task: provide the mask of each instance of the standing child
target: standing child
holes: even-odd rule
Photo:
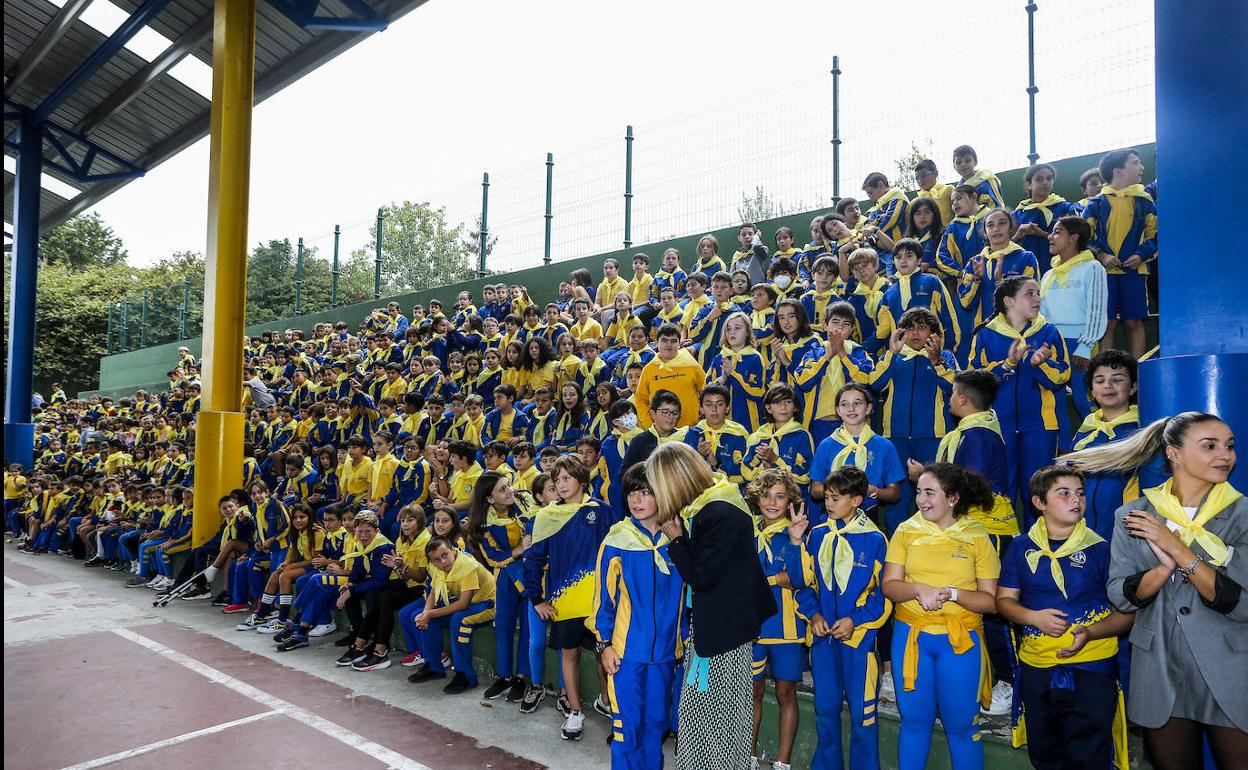
[[[957,350],[961,333],[952,299],[943,283],[937,276],[924,272],[922,264],[923,248],[919,242],[911,238],[905,238],[898,241],[894,248],[895,284],[885,290],[877,321],[880,327],[890,331],[908,310],[918,308],[926,310],[937,317],[944,332],[942,339],[943,344],[951,350]]]
[[[849,464],[866,472],[870,483],[867,495],[862,507],[879,522],[880,518],[876,510],[878,503],[890,504],[898,501],[905,473],[895,448],[889,440],[876,434],[868,424],[873,407],[874,398],[868,387],[859,383],[852,382],[842,386],[835,396],[836,412],[841,421],[841,426],[819,444],[810,468],[810,495],[813,500],[821,500],[824,495],[822,480],[833,472]],[[818,512],[818,522],[813,507],[809,514],[813,523],[822,523],[822,510]]]
[[[1137,363],[1128,353],[1112,349],[1103,351],[1092,358],[1087,368],[1089,390],[1097,408],[1084,419],[1074,436],[1073,449],[1079,451],[1127,438],[1140,429],[1139,410],[1135,403],[1137,394]],[[1117,509],[1140,497],[1139,470],[1085,474],[1083,478],[1087,495],[1084,519],[1090,528],[1107,541],[1112,537]]]
[[[781,384],[775,384],[768,389],[763,401],[768,421],[750,436],[745,458],[742,464],[742,476],[749,482],[772,468],[780,468],[790,472],[797,484],[805,485],[809,483],[811,464],[815,452],[810,435],[795,417],[797,413],[796,397],[791,387]]]
[[[851,339],[856,325],[856,314],[852,304],[839,300],[828,307],[825,323],[825,339],[819,357],[809,356],[794,376],[796,388],[802,393],[803,409],[801,420],[811,434],[813,443],[816,447],[840,425],[836,412],[836,395],[847,382],[866,382],[875,365],[863,347]]]
[[[1019,225],[1013,237],[1023,248],[1035,254],[1040,265],[1047,270],[1050,260],[1049,236],[1056,222],[1062,217],[1078,215],[1078,207],[1053,192],[1057,172],[1051,164],[1043,163],[1030,166],[1024,173],[1024,188],[1030,195],[1016,206],[1014,216]]]
[[[984,215],[984,226],[987,244],[980,253],[968,261],[964,266],[958,292],[960,303],[967,310],[973,327],[985,322],[993,315],[993,302],[997,284],[1006,278],[1018,276],[1039,280],[1039,265],[1034,255],[1012,241],[1015,223],[1009,212],[1004,209],[995,209]]]
[[[699,398],[702,420],[689,428],[685,435],[684,441],[699,452],[714,471],[722,472],[729,480],[739,484],[743,482],[741,467],[747,451],[750,432],[744,425],[728,419],[730,409],[731,393],[727,387],[719,384],[711,384],[701,391]]]
[[[980,203],[987,206],[1004,208],[1005,202],[1001,191],[999,179],[990,171],[976,168],[978,162],[977,155],[974,149],[968,145],[960,145],[953,150],[953,164],[963,183],[974,188]]]

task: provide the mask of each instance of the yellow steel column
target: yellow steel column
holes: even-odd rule
[[[245,320],[249,174],[254,75],[256,0],[215,0],[213,42],[213,86],[211,116],[208,228],[203,331],[203,393],[197,428],[193,540],[195,547],[211,539],[219,529],[220,519],[217,500],[242,483],[244,417],[241,411],[243,381],[242,350]]]

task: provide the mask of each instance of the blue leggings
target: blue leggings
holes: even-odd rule
[[[471,604],[463,610],[431,620],[427,629],[420,631],[420,643],[422,652],[431,673],[445,673],[441,658],[443,646],[443,629],[451,629],[451,654],[456,672],[463,674],[471,684],[476,685],[478,680],[473,666],[472,643],[472,633],[476,627],[488,624],[494,615],[494,600],[488,600]]]
[[[139,577],[148,577],[154,572],[157,559],[155,548],[165,542],[170,538],[163,536],[147,540],[138,545],[138,557],[140,566],[138,573]]]
[[[548,623],[541,618],[531,604],[526,601],[528,620],[528,665],[532,684],[543,684],[546,671],[546,647]],[[563,675],[561,666],[556,666],[559,676],[559,688],[563,689]]]
[[[621,659],[619,670],[608,678],[608,695],[614,714],[612,725],[611,766],[614,770],[650,770],[663,767],[664,761],[662,745],[665,733],[669,726],[675,667],[674,661],[644,664]]]
[[[1058,431],[1039,430],[1024,432],[1002,431],[1006,449],[1009,494],[1016,504],[1016,511],[1021,512],[1020,530],[1026,532],[1034,522],[1038,513],[1031,506],[1028,489],[1031,476],[1038,470],[1053,463],[1056,456],[1058,445]]]
[[[903,685],[895,690],[901,719],[899,737],[899,770],[922,770],[926,767],[935,719],[939,716],[944,729],[954,770],[983,770],[984,755],[977,724],[983,662],[982,642],[977,631],[969,631],[973,647],[960,655],[955,653],[946,635],[920,632],[918,636],[918,670],[913,690],[907,692]],[[892,647],[892,659],[896,662],[903,661],[910,625],[896,619]]]
[[[139,538],[144,534],[142,530],[132,530],[122,534],[119,539],[118,543],[120,555],[123,560],[130,561],[135,561],[138,557],[136,550]]]
[[[851,726],[850,735],[850,766],[856,770],[878,770],[880,765],[877,714],[877,697],[880,673],[877,656],[872,649],[855,649],[828,636],[814,639],[810,649],[811,670],[814,680],[817,744],[812,761],[812,770],[843,770],[843,745],[841,721],[842,702],[848,703]]]
[[[529,621],[528,604],[515,580],[521,575],[520,570],[509,565],[497,575],[495,628],[496,642],[496,673],[499,678],[510,678],[517,674],[527,677],[531,674],[531,662],[529,658]],[[519,630],[519,648],[518,672],[516,658],[517,644],[516,635]]]

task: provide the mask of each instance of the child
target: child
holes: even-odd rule
[[[700,273],[695,273],[687,282],[688,299],[682,303],[683,312],[677,321],[682,330],[682,337],[686,340],[690,339],[690,330],[693,318],[705,307],[712,305],[712,298],[706,293],[709,286],[709,280]],[[695,347],[693,352],[697,353],[699,348]]]
[[[420,631],[420,646],[426,660],[424,668],[411,676],[410,681],[418,682],[444,678],[445,671],[441,658],[444,629],[450,629],[455,675],[442,691],[447,694],[459,694],[476,687],[478,683],[472,660],[472,632],[477,627],[487,624],[495,615],[495,581],[490,571],[469,554],[444,538],[434,538],[424,547],[429,568],[424,610],[416,616],[414,623]]]
[[[942,281],[937,277],[922,270],[923,248],[919,242],[911,238],[903,238],[895,245],[893,254],[896,283],[885,290],[878,314],[877,323],[881,329],[891,332],[894,325],[911,309],[924,309],[939,319],[940,327],[944,332],[941,341],[943,345],[951,350],[957,350],[961,332],[954,309],[954,303]]]
[[[299,503],[291,507],[291,546],[287,552],[285,560],[271,571],[256,610],[237,626],[237,630],[244,631],[255,630],[261,633],[275,634],[286,627],[285,618],[268,617],[276,605],[289,606],[293,604],[294,585],[297,578],[302,576],[315,557],[323,556],[325,530],[315,519],[311,508],[307,504]]]
[[[682,416],[678,426],[687,426],[696,423],[697,394],[705,384],[705,373],[690,352],[680,347],[681,332],[674,324],[665,324],[659,331],[657,337],[657,355],[644,368],[634,396],[634,403],[647,404],[652,394],[661,389],[673,392],[681,402]],[[649,426],[650,420],[647,415],[640,415],[640,423],[643,428]]]
[[[795,393],[788,385],[776,384],[770,387],[764,397],[764,408],[770,421],[751,434],[742,468],[742,475],[749,482],[769,468],[781,467],[791,473],[797,484],[806,485],[810,480],[809,472],[815,452],[810,435],[795,417],[797,410]]]
[[[613,509],[619,517],[623,518],[626,514],[623,494],[621,490],[623,461],[632,440],[643,431],[638,427],[637,412],[632,402],[624,398],[612,404],[605,412],[612,431],[600,443],[598,474],[602,481],[603,498]]]
[[[707,386],[720,385],[728,390],[732,411],[732,419],[750,433],[757,430],[762,422],[762,398],[765,390],[766,374],[762,356],[752,345],[753,338],[749,318],[742,312],[732,312],[725,321],[717,354],[710,360],[706,375]]]
[[[842,264],[847,264],[852,278],[846,284],[847,301],[854,307],[856,320],[856,338],[872,356],[887,344],[889,330],[885,329],[882,334],[876,325],[885,290],[889,288],[888,282],[878,274],[879,260],[877,252],[869,248],[860,248],[854,250]]]
[[[554,429],[550,444],[564,451],[571,451],[582,437],[586,435],[589,425],[589,417],[585,404],[585,399],[579,387],[574,383],[567,383],[561,389]]]
[[[793,745],[798,727],[797,684],[801,679],[805,656],[804,643],[807,633],[806,617],[799,612],[788,570],[801,567],[801,547],[789,537],[791,520],[797,518],[802,507],[802,493],[794,476],[784,467],[762,469],[747,486],[746,499],[755,513],[755,537],[759,559],[779,611],[763,621],[753,648],[753,751],[756,755],[766,677],[769,672],[774,683],[776,700],[779,706],[779,749],[773,770],[789,770]],[[756,765],[759,760],[755,755],[751,762]]]
[[[743,482],[741,467],[746,455],[750,435],[750,431],[743,425],[728,419],[730,411],[731,391],[722,384],[710,384],[698,394],[702,420],[688,429],[683,440],[701,454],[713,470],[723,473],[729,480],[739,484]]]
[[[577,321],[569,330],[572,336],[579,342],[590,340],[596,341],[603,336],[603,327],[599,322],[591,317],[591,307],[589,301],[584,299],[578,299],[573,302],[573,308]],[[600,293],[598,296],[605,297],[615,295],[604,295]],[[604,285],[608,282],[604,281]]]
[[[548,623],[535,611],[531,598],[526,594],[527,615],[529,635],[529,647],[527,651],[531,675],[529,688],[525,692],[519,708],[520,713],[529,714],[535,712],[547,695],[544,687]],[[534,478],[532,487],[534,503],[533,515],[525,518],[526,534],[530,540],[530,547],[536,516],[536,511],[559,502],[553,479],[548,473],[542,472]],[[566,706],[566,696],[560,694],[561,706]],[[562,671],[559,677],[562,684]],[[561,707],[560,714],[565,710]]]
[[[901,239],[907,219],[907,212],[909,201],[904,190],[898,187],[892,187],[884,173],[873,172],[865,178],[862,188],[874,205],[865,213],[866,220],[877,227],[880,233],[895,243]],[[892,259],[882,259],[890,277],[893,273]]]
[[[1073,449],[1077,451],[1127,438],[1140,429],[1139,410],[1135,403],[1137,395],[1137,362],[1126,353],[1113,349],[1103,351],[1092,358],[1087,369],[1089,391],[1098,408],[1086,417],[1074,436]],[[1085,520],[1090,528],[1108,542],[1112,537],[1116,510],[1141,496],[1138,472],[1106,472],[1085,475],[1084,479],[1087,492]]]
[[[813,443],[816,447],[840,425],[836,412],[836,396],[842,386],[849,382],[866,382],[875,365],[863,347],[851,339],[856,323],[856,314],[853,305],[844,301],[838,301],[829,306],[825,322],[826,338],[818,357],[810,356],[794,375],[795,387],[802,393],[803,409],[801,420],[811,434]]]
[[[811,479],[810,496],[814,501],[824,497],[822,482],[833,471],[849,464],[865,471],[870,481],[868,496],[861,507],[879,521],[875,507],[880,503],[894,503],[900,498],[901,484],[906,475],[895,448],[889,440],[874,433],[868,424],[874,400],[870,390],[864,385],[850,381],[835,394],[836,411],[842,425],[818,445],[809,470]],[[811,508],[812,515],[819,509]],[[822,510],[817,515],[822,520]]]
[[[828,255],[815,260],[811,272],[814,287],[801,296],[801,302],[805,308],[812,327],[817,333],[822,334],[826,331],[825,322],[828,307],[841,299],[836,285],[838,273],[836,260]]]
[[[1081,192],[1083,196],[1077,205],[1079,209],[1079,215],[1083,217],[1090,199],[1100,194],[1102,188],[1104,183],[1098,167],[1094,167],[1087,170],[1081,174],[1079,182]]]
[[[595,296],[603,307],[607,307],[619,293],[627,293],[629,289],[629,281],[620,275],[620,264],[615,258],[607,258],[603,264],[603,280],[596,289]],[[609,323],[610,319],[606,313],[603,321]]]
[[[517,392],[515,386],[504,384],[494,389],[493,396],[495,408],[485,415],[480,437],[482,442],[486,443],[496,440],[508,442],[526,439],[529,427],[529,420],[525,415],[514,408]]]
[[[690,279],[694,274],[701,274],[704,278],[707,285],[711,283],[715,274],[728,270],[727,265],[719,254],[719,244],[714,235],[708,234],[700,238],[696,247],[697,259],[689,274]]]
[[[611,368],[599,355],[600,339],[590,339],[582,342],[580,346],[582,363],[574,374],[574,381],[583,394],[588,397],[595,393],[598,387],[608,383],[611,373]]]
[[[628,282],[627,293],[631,301],[632,306],[638,313],[649,306],[654,278],[648,271],[649,265],[649,256],[643,253],[635,254],[632,261],[633,271],[633,278]],[[619,313],[617,308],[617,314],[615,320],[619,320]],[[608,301],[605,297],[600,301]]]
[[[662,289],[671,288],[677,298],[684,297],[686,290],[687,275],[680,265],[679,252],[673,248],[669,248],[662,254],[662,268],[655,274],[652,289],[652,301],[660,303]]]
[[[992,372],[1004,386],[999,393],[995,405],[1005,443],[1010,496],[1019,502],[1029,499],[1024,488],[1033,471],[1050,463],[1057,451],[1057,394],[1063,391],[1069,376],[1069,358],[1065,342],[1056,328],[1039,315],[1039,285],[1031,277],[1013,276],[998,284],[994,301],[995,314],[976,333],[972,341],[971,360],[974,367]],[[1027,520],[1028,527],[1032,519],[1030,513]]]
[[[770,265],[767,272],[768,280],[776,290],[779,299],[799,298],[806,288],[797,281],[798,269],[795,261],[786,257],[782,257]]]
[[[1103,343],[1106,348],[1113,347],[1117,321],[1121,320],[1126,330],[1129,353],[1138,360],[1145,351],[1144,319],[1148,314],[1146,281],[1150,271],[1149,264],[1157,259],[1157,206],[1141,185],[1144,168],[1136,149],[1108,152],[1098,164],[1101,178],[1106,182],[1098,194],[1089,199],[1083,214],[1092,229],[1091,249],[1108,271],[1108,323]]]
[[[880,576],[883,569],[887,542],[883,534],[860,507],[868,492],[869,482],[863,470],[847,465],[829,475],[823,483],[823,510],[828,520],[807,530],[807,517],[801,512],[791,521],[790,536],[797,535],[801,546],[800,570],[795,563],[789,570],[800,612],[808,618],[811,632],[810,663],[814,684],[817,741],[812,767],[824,770],[842,767],[841,703],[849,704],[850,726],[849,765],[854,768],[879,768],[877,704],[879,662],[875,648],[876,635],[890,613],[891,604],[882,593]]]
[[[1040,266],[1047,267],[1050,262],[1049,236],[1056,222],[1062,217],[1078,215],[1078,208],[1053,192],[1056,175],[1055,167],[1046,163],[1031,165],[1024,173],[1024,188],[1030,195],[1015,207],[1014,218],[1020,224],[1012,239],[1025,249],[1035,254]]]
[[[780,227],[774,232],[773,240],[777,250],[772,254],[771,262],[773,266],[781,259],[787,259],[793,262],[797,270],[797,279],[805,289],[808,280],[801,277],[800,262],[803,250],[796,248],[794,232],[789,227]]]
[[[778,305],[775,312],[773,333],[770,346],[770,357],[772,364],[771,381],[792,385],[795,373],[803,364],[807,358],[822,355],[823,349],[821,342],[814,334],[804,307],[800,301],[793,299],[784,299]]]
[[[511,454],[515,473],[512,484],[516,491],[532,493],[534,481],[539,473],[536,467],[536,451],[533,445],[527,442],[522,442],[511,447]]]
[[[658,290],[659,304],[659,309],[651,323],[651,339],[657,339],[658,330],[668,324],[675,325],[679,330],[683,317],[683,310],[677,302],[678,296],[675,287],[665,286]]]
[[[968,145],[960,145],[953,150],[953,163],[955,170],[962,179],[962,184],[970,186],[976,191],[980,204],[991,207],[1005,208],[1005,203],[1001,191],[999,180],[991,171],[976,168],[978,162],[977,155],[974,149]]]
[[[557,409],[552,405],[552,394],[549,388],[542,386],[534,394],[533,404],[527,409],[529,429],[526,439],[537,447],[542,448],[548,448],[553,437],[556,424]]]
[[[611,750],[613,767],[659,768],[664,764],[662,745],[671,710],[676,662],[682,651],[682,580],[667,555],[667,537],[659,531],[656,502],[642,465],[631,467],[620,484],[630,516],[611,526],[597,554],[593,609],[589,620],[610,684],[613,721]],[[646,606],[646,612],[632,612],[632,608]]]
[[[965,264],[982,250],[986,242],[983,229],[982,219],[988,210],[980,205],[974,189],[968,185],[958,185],[953,191],[951,198],[953,216],[946,226],[937,249],[937,266],[945,278],[956,280],[960,279]]]
[[[1011,240],[1015,225],[1013,218],[1006,209],[994,209],[983,217],[987,244],[980,253],[968,261],[964,266],[958,292],[960,303],[967,310],[972,325],[977,326],[987,321],[993,314],[993,301],[997,284],[1004,279],[1015,276],[1021,276],[1034,280],[1039,280],[1039,265],[1034,255]]]
[[[767,283],[759,283],[751,286],[751,309],[750,314],[751,326],[754,339],[754,345],[763,357],[765,369],[770,367],[770,353],[771,343],[774,337],[774,305],[778,297],[775,287]]]
[[[930,159],[924,158],[914,165],[913,170],[918,187],[916,200],[912,204],[924,198],[931,200],[937,205],[940,216],[940,221],[947,222],[952,218],[951,195],[953,191],[953,186],[939,182],[939,174],[935,162]]]
[[[550,624],[550,647],[560,650],[563,675],[570,711],[561,728],[563,740],[579,740],[583,732],[584,719],[580,697],[579,674],[580,647],[589,634],[584,621],[591,615],[596,554],[609,529],[618,519],[606,504],[587,495],[591,475],[578,456],[560,457],[553,465],[552,476],[561,502],[539,510],[535,519],[531,545],[525,557],[525,590],[538,616]]]
[[[996,600],[999,612],[1022,629],[1015,714],[1014,746],[1026,741],[1029,757],[1035,767],[1098,767],[1125,766],[1125,716],[1119,736],[1116,715],[1122,703],[1115,661],[1119,636],[1131,628],[1135,613],[1119,613],[1111,605],[1105,589],[1109,579],[1110,544],[1087,525],[1083,517],[1085,500],[1082,473],[1067,466],[1048,466],[1037,471],[1030,479],[1031,503],[1042,514],[1027,534],[1015,539],[1002,561]],[[1120,747],[1122,764],[1113,763]]]

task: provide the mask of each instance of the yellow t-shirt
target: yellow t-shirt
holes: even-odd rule
[[[27,486],[27,478],[23,475],[11,475],[6,471],[4,475],[4,500],[11,500],[21,498],[25,493]]]
[[[456,557],[457,561],[463,559],[468,559],[472,564],[472,569],[462,573],[457,578],[447,578],[446,583],[449,602],[454,602],[467,590],[474,591],[471,602],[474,603],[493,600],[496,595],[496,585],[494,576],[490,570],[470,555],[461,551]],[[436,567],[429,565],[428,569],[432,572],[439,571]],[[452,573],[456,572],[456,568],[452,566]]]
[[[382,500],[389,494],[394,476],[399,462],[397,458],[391,454],[373,461],[369,473],[369,500]]]
[[[583,324],[579,322],[571,326],[570,331],[575,338],[579,341],[590,340],[599,340],[603,335],[603,330],[600,323],[592,318],[588,318]]]
[[[938,587],[950,586],[962,590],[978,590],[977,579],[998,579],[1000,571],[1000,562],[994,546],[986,530],[976,522],[969,522],[958,536],[971,542],[961,542],[913,531],[903,526],[890,539],[886,554],[886,563],[904,565],[906,582],[925,584]],[[946,602],[939,611],[931,612],[923,609],[915,598],[900,605],[916,614],[924,616],[945,615],[960,615],[969,612],[956,603]],[[943,625],[925,627],[923,631],[931,633],[946,633]]]
[[[365,456],[358,465],[353,465],[349,457],[340,467],[338,475],[341,487],[350,497],[363,498],[369,493],[372,464],[372,460]]]
[[[452,494],[452,503],[466,503],[471,501],[472,493],[477,480],[483,472],[483,468],[475,462],[466,469],[453,471],[449,480]]]

